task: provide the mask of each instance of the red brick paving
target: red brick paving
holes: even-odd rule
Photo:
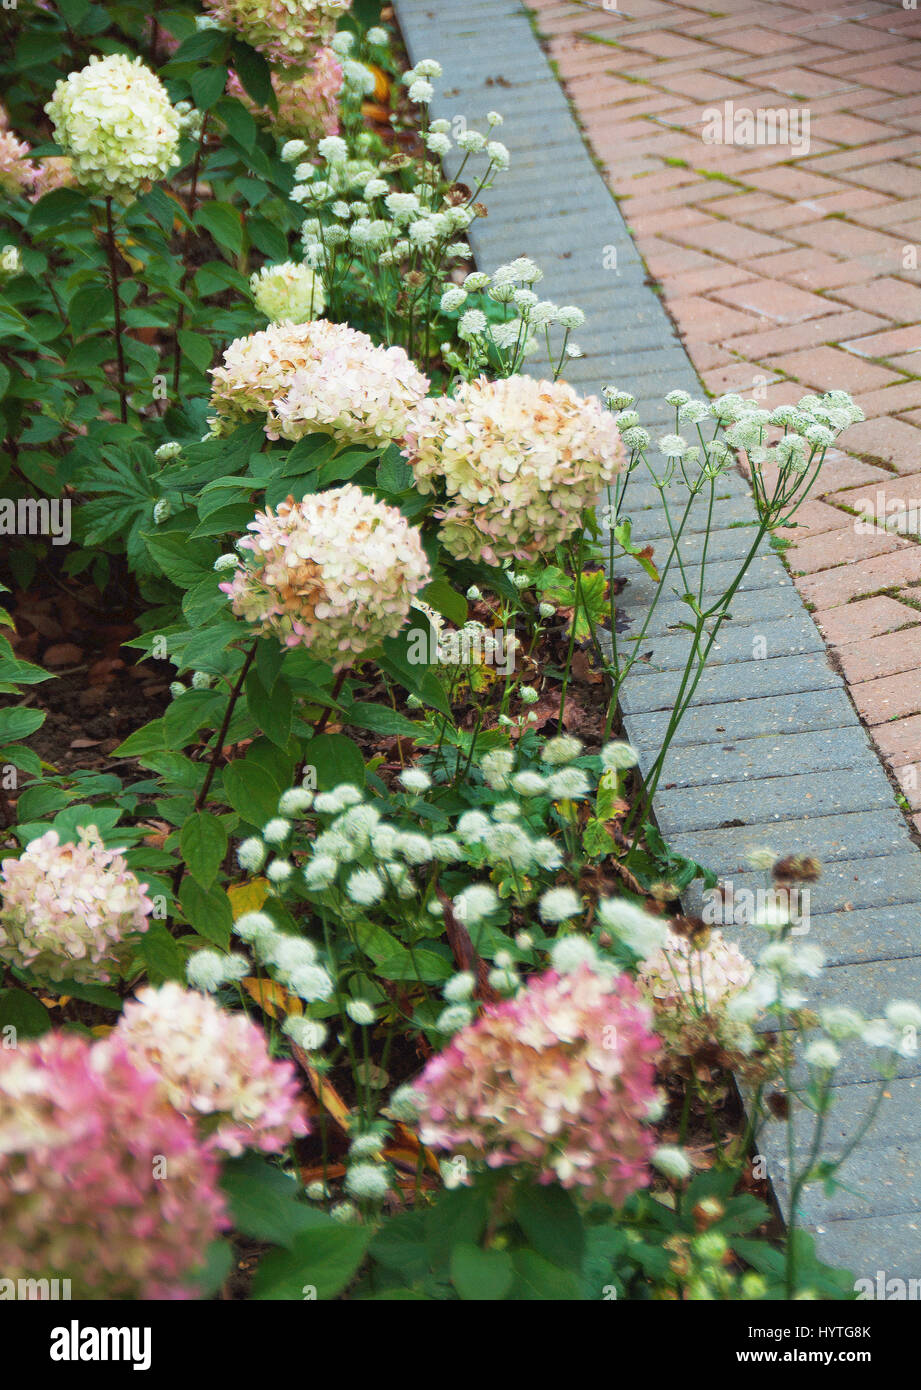
[[[856,529],[861,500],[881,513],[894,502],[921,509],[921,11],[865,0],[847,0],[831,9],[810,0],[710,0],[630,0],[620,11],[580,0],[529,0],[597,156],[708,391],[754,390],[767,406],[797,399],[805,390],[842,387],[853,392],[869,419],[845,436],[849,453],[830,452],[813,499],[800,510],[787,555],[796,582],[839,660],[858,708],[872,728],[880,752],[899,776],[913,812],[921,809],[921,545],[891,531]],[[702,138],[707,109],[728,101],[750,111],[777,109],[809,116],[809,146],[708,144]]]

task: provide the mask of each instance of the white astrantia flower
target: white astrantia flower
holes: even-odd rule
[[[541,895],[538,905],[538,913],[543,922],[549,924],[561,923],[581,914],[583,905],[580,896],[572,889],[564,886],[548,890]]]
[[[165,463],[171,461],[179,456],[182,452],[182,444],[175,441],[168,441],[157,448],[154,452],[154,457],[158,462]]]
[[[674,407],[680,407],[686,404],[691,398],[689,393],[682,389],[675,389],[668,392],[665,396],[665,402]]]
[[[499,993],[507,995],[516,992],[520,984],[520,978],[514,970],[506,968],[493,968],[488,973],[487,979],[491,987]]]
[[[637,427],[623,430],[621,436],[624,446],[631,451],[642,452],[647,449],[651,441],[651,437],[648,431],[643,428]]]
[[[888,1050],[893,1050],[896,1045],[896,1038],[890,1023],[884,1019],[877,1019],[867,1021],[861,1033],[861,1040],[870,1047]]]
[[[588,777],[583,769],[574,767],[564,767],[553,773],[548,779],[548,789],[550,796],[556,800],[579,800],[589,795],[591,789]]]
[[[845,1041],[859,1037],[865,1025],[865,1019],[855,1010],[846,1006],[836,1006],[820,1011],[819,1017],[821,1025],[824,1031],[835,1041]]]
[[[430,843],[433,857],[441,862],[448,863],[455,862],[462,857],[461,851],[457,842],[448,834],[432,836]]]
[[[333,1205],[329,1210],[329,1215],[332,1220],[342,1225],[348,1225],[356,1223],[361,1219],[361,1213],[352,1201],[341,1201]]]
[[[457,332],[462,341],[468,341],[473,338],[483,335],[487,329],[488,323],[485,313],[478,309],[469,309],[462,314],[458,323]]]
[[[452,285],[445,290],[440,299],[440,308],[443,313],[452,313],[466,303],[467,293],[465,288],[457,285]]]
[[[360,1134],[350,1141],[349,1148],[349,1162],[364,1158],[371,1158],[379,1156],[384,1148],[385,1140],[385,1135],[381,1133],[369,1132],[371,1133]]]
[[[921,1009],[913,1001],[895,1000],[890,1002],[885,1011],[887,1020],[897,1029],[910,1028],[921,1029]]]
[[[457,146],[466,153],[478,153],[486,148],[487,140],[483,134],[471,128],[462,131],[455,137]]]
[[[470,1006],[464,1003],[453,1003],[441,1011],[435,1025],[441,1033],[452,1034],[467,1026],[472,1020],[474,1011]]]
[[[454,897],[452,905],[455,915],[460,922],[469,925],[477,925],[498,909],[499,899],[494,889],[485,884],[470,884]]]
[[[753,868],[765,870],[771,870],[778,857],[777,852],[769,847],[753,846],[746,850],[746,859]]]
[[[169,687],[169,693],[172,699],[176,699],[186,692],[186,686],[181,682],[172,682]]]
[[[278,809],[282,816],[297,816],[302,815],[308,811],[313,803],[314,795],[310,789],[302,787],[292,787],[283,792],[279,800]]]
[[[619,411],[630,408],[635,404],[636,398],[632,393],[612,386],[604,386],[602,390],[602,396],[610,409]]]
[[[408,96],[411,101],[417,104],[427,105],[432,99],[434,95],[434,88],[431,83],[423,79],[416,79],[409,87],[408,92]]]
[[[554,737],[546,742],[541,752],[541,760],[553,766],[562,766],[575,760],[582,753],[583,744],[578,738],[567,734],[561,734]]]
[[[840,1051],[830,1039],[815,1039],[805,1049],[803,1055],[807,1065],[825,1071],[835,1070],[841,1059]]]
[[[574,935],[568,935],[560,938],[554,942],[550,950],[550,957],[553,968],[560,974],[568,974],[577,970],[586,963],[593,968],[597,965],[598,958],[597,951],[592,941],[585,937]]]
[[[280,156],[283,161],[287,163],[295,163],[302,159],[304,155],[308,152],[308,145],[303,140],[297,139],[293,139],[285,142],[282,146],[280,152]]]
[[[314,801],[314,809],[321,814],[336,814],[363,801],[361,793],[351,783],[342,783],[331,791],[318,794]]]
[[[642,959],[647,959],[664,948],[668,937],[668,925],[665,919],[656,917],[638,906],[620,898],[600,898],[596,910],[599,922]]]
[[[282,1030],[296,1045],[306,1052],[310,1053],[318,1050],[324,1045],[329,1031],[322,1022],[297,1015],[289,1015],[285,1020]]]
[[[262,834],[264,840],[271,845],[281,844],[289,835],[293,827],[290,821],[281,817],[277,817],[271,820],[263,827]]]
[[[283,859],[275,859],[268,867],[265,872],[269,881],[275,884],[282,884],[292,877],[294,870],[294,866],[289,860]]]
[[[235,569],[239,563],[239,558],[234,552],[228,552],[218,557],[214,562],[212,568],[218,573],[231,569]]]
[[[254,942],[259,955],[266,964],[274,967],[285,976],[289,976],[304,967],[314,965],[317,960],[317,951],[313,943],[305,938],[295,936],[289,933],[276,930],[272,935],[260,935]]]
[[[638,755],[631,745],[625,742],[616,740],[607,743],[603,746],[600,754],[602,765],[606,771],[624,771],[638,765],[639,759]]]
[[[658,442],[658,451],[667,457],[681,458],[686,452],[688,448],[688,441],[678,434],[669,434],[662,437]]]
[[[303,878],[308,888],[314,890],[322,890],[328,888],[335,881],[338,870],[338,861],[331,856],[321,855],[315,857],[304,867]]]
[[[420,794],[431,788],[432,782],[430,776],[424,770],[417,768],[407,768],[400,773],[398,779],[405,790],[413,793]]]
[[[385,1166],[368,1162],[361,1162],[350,1165],[347,1169],[344,1184],[345,1190],[355,1197],[362,1200],[381,1201],[386,1197],[391,1185],[389,1169]]]
[[[528,798],[546,793],[547,788],[546,778],[537,773],[530,771],[523,771],[513,775],[510,780],[511,787],[517,794]]]
[[[357,869],[350,874],[345,883],[345,891],[350,900],[360,906],[369,906],[381,900],[385,894],[385,886],[378,874],[371,869]]]
[[[465,843],[476,843],[484,839],[493,829],[492,823],[486,815],[479,811],[472,810],[462,814],[457,823],[456,832],[460,839]]]
[[[505,790],[509,784],[509,779],[514,763],[514,754],[510,749],[499,749],[488,751],[480,760],[480,769],[485,780],[490,787],[495,790]]]
[[[157,526],[162,524],[172,515],[173,509],[172,504],[168,498],[160,498],[154,505],[152,512],[154,522]],[[234,564],[237,565],[236,557],[234,557]]]
[[[475,977],[471,971],[463,971],[452,976],[445,982],[442,991],[444,997],[448,1002],[455,1003],[464,1002],[472,998],[476,983]]]
[[[333,981],[328,972],[319,964],[309,964],[297,968],[287,976],[287,985],[292,991],[307,1003],[324,1002],[330,998],[334,991]]]
[[[410,832],[400,832],[397,843],[398,852],[411,864],[418,865],[430,862],[433,856],[431,841],[429,837],[420,833]]]
[[[380,821],[380,813],[375,807],[364,804],[354,806],[336,818],[327,833],[334,838],[342,838],[351,846],[359,850],[367,848],[371,842],[371,838]]]
[[[234,923],[233,930],[242,940],[253,943],[261,950],[264,944],[273,938],[278,932],[276,925],[269,915],[260,911],[253,911],[242,914]]]
[[[581,309],[575,306],[568,305],[559,307],[557,313],[558,321],[565,330],[576,330],[585,324],[585,314]]]
[[[240,844],[236,853],[237,861],[240,867],[247,872],[255,873],[263,866],[266,856],[266,848],[263,842],[257,837],[249,837]]]
[[[563,866],[563,856],[558,844],[548,837],[542,837],[533,842],[531,846],[531,855],[534,862],[537,866],[547,871],[552,872]]]
[[[213,993],[226,981],[225,966],[226,957],[216,951],[205,948],[192,953],[186,965],[186,979],[192,987],[208,993]]]
[[[693,1170],[690,1160],[684,1150],[676,1146],[662,1145],[655,1150],[652,1156],[651,1163],[665,1176],[674,1181],[682,1181],[689,1177]]]
[[[351,999],[346,1004],[346,1012],[351,1020],[358,1026],[369,1026],[375,1022],[376,1014],[373,1006],[367,1001],[360,999]]]
[[[409,1083],[399,1086],[391,1095],[386,1110],[396,1120],[405,1123],[415,1123],[418,1119],[422,1101],[419,1092]]]

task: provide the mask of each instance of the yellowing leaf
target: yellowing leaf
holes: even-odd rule
[[[302,1002],[297,996],[290,994],[279,984],[271,980],[248,977],[241,981],[243,987],[253,1000],[272,1018],[290,1015],[301,1015],[303,1011]]]
[[[226,891],[231,904],[234,921],[245,913],[259,910],[265,901],[269,891],[269,884],[265,878],[257,878],[247,882],[229,887]]]

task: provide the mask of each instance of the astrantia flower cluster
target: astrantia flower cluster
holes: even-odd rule
[[[20,858],[7,858],[0,863],[0,958],[15,966],[32,970],[41,980],[105,981],[118,972],[130,948],[130,934],[146,931],[153,905],[135,875],[129,871],[120,850],[106,850],[94,826],[81,830],[78,844],[62,843],[54,829],[28,844]]]
[[[318,43],[327,41],[334,31],[337,19],[350,9],[351,0],[205,0],[206,9],[225,27],[235,31],[249,44],[263,53],[271,62],[289,66],[304,66]]]
[[[111,1039],[124,1048],[131,1061],[139,1068],[149,1066],[155,1071],[167,1100],[175,1109],[199,1123],[218,1147],[235,1156],[247,1148],[279,1153],[293,1138],[308,1132],[292,1063],[270,1059],[264,1033],[243,1014],[226,1012],[208,996],[169,981],[158,989],[145,988],[126,1006]]]
[[[257,308],[273,323],[303,323],[317,318],[326,306],[322,283],[308,266],[288,261],[275,265],[264,266],[250,278],[250,290]]]
[[[583,514],[623,465],[623,453],[616,425],[596,397],[581,398],[569,385],[515,376],[494,383],[482,378],[459,387],[455,396],[424,400],[411,416],[406,430],[404,453],[413,468],[420,492],[431,492],[443,482],[449,503],[440,510],[442,541],[453,556],[497,563],[504,558],[533,559],[566,539],[581,527]]]
[[[403,435],[410,410],[425,397],[429,384],[400,347],[380,348],[366,334],[342,324],[333,324],[321,319],[310,323],[276,325],[230,344],[225,352],[222,365],[213,369],[212,403],[218,414],[211,427],[222,433],[249,412],[266,413],[266,436],[296,440],[309,433],[324,432],[344,442],[380,445]]]
[[[576,1187],[619,1206],[633,1192],[648,1184],[648,1164],[656,1142],[645,1122],[656,1099],[653,1062],[658,1049],[648,1009],[629,977],[604,973],[586,961],[567,974],[551,971],[534,978],[512,999],[488,1007],[477,1021],[456,1034],[447,1048],[430,1060],[416,1086],[422,1142],[443,1148],[469,1148],[492,1168],[521,1163],[536,1169],[540,1182]]]
[[[212,1147],[201,1142],[191,1122],[169,1105],[152,1070],[134,1066],[121,1045],[93,1046],[82,1037],[54,1032],[39,1042],[0,1051],[0,1268],[6,1278],[68,1276],[74,1298],[115,1300],[195,1297],[188,1277],[205,1262],[207,1247],[228,1223],[218,1185],[218,1158]]]
[[[342,88],[343,74],[339,60],[331,48],[324,46],[316,50],[306,71],[296,76],[286,73],[272,72],[271,82],[277,103],[277,110],[257,106],[248,95],[236,74],[229,73],[227,92],[238,99],[260,119],[270,125],[278,135],[288,135],[315,142],[326,136],[338,134],[339,116],[338,96]]]
[[[57,82],[51,100],[45,108],[53,123],[55,139],[72,161],[72,173],[78,183],[91,189],[114,194],[136,193],[143,183],[166,177],[180,162],[178,152],[180,119],[158,77],[137,58],[132,61],[125,53],[100,58],[94,56],[86,67]]]
[[[352,484],[334,490],[305,496],[299,504],[290,498],[276,509],[258,513],[238,548],[252,552],[252,560],[241,565],[231,581],[219,586],[229,597],[236,613],[264,633],[272,633],[286,646],[306,645],[318,659],[328,661],[337,670],[350,666],[363,652],[400,630],[408,614],[412,597],[430,580],[429,566],[418,534],[397,509],[376,501]]]

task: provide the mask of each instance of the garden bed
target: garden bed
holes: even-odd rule
[[[12,1113],[24,1066],[31,1119],[8,1150],[17,1182],[0,1195],[0,1265],[25,1277],[70,1277],[85,1298],[528,1298],[739,1299],[847,1295],[849,1277],[822,1266],[798,1223],[797,1195],[817,1169],[840,1042],[875,1037],[889,1078],[915,1006],[895,1005],[885,1021],[817,1017],[792,982],[821,968],[814,950],[793,944],[782,895],[818,871],[808,859],[761,863],[780,904],[761,923],[772,940],[757,968],[703,919],[680,915],[679,894],[708,869],[668,850],[651,808],[667,755],[743,577],[765,537],[791,520],[830,444],[859,414],[842,392],[806,399],[785,418],[731,396],[714,403],[668,394],[674,428],[653,447],[625,391],[585,397],[572,385],[582,310],[540,299],[541,268],[527,257],[474,269],[467,237],[511,160],[496,111],[483,131],[429,116],[439,62],[402,63],[392,14],[371,3],[306,5],[302,29],[237,0],[146,15],[77,1],[59,16],[30,6],[14,17],[0,172],[5,238],[0,305],[4,484],[13,498],[67,503],[71,545],[19,529],[2,643],[0,990],[0,1124]],[[657,607],[679,598],[689,642],[660,752],[642,779],[617,705]],[[739,448],[752,465],[759,514],[716,603],[703,604],[707,540],[684,523],[714,500]],[[783,1232],[752,1154],[763,1116],[801,1123],[803,1106],[819,1117],[817,1145],[800,1154]],[[634,539],[626,485],[658,493],[672,541]],[[644,624],[624,632],[618,596],[625,565],[649,591]],[[42,1231],[27,1237],[23,1191],[46,1200]],[[803,1081],[793,1042],[820,1025]],[[59,1166],[84,1144],[85,1177]],[[754,1096],[746,1119],[733,1076]],[[683,482],[688,510],[668,511]]]

